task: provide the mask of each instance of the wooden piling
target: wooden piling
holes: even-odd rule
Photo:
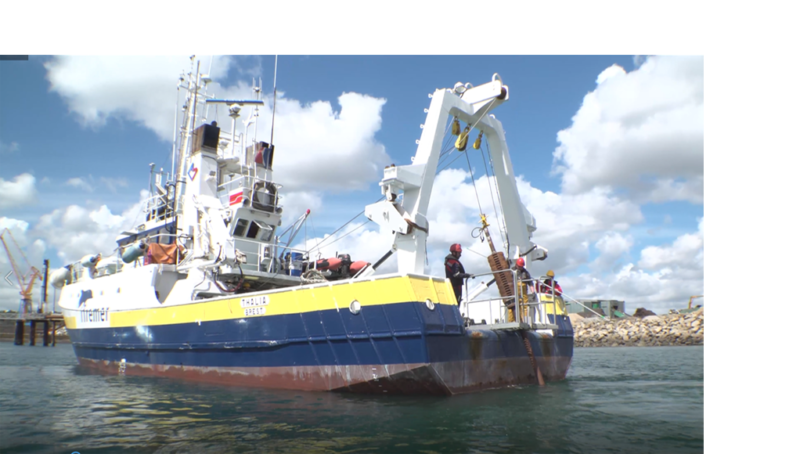
[[[17,320],[15,328],[15,338],[14,345],[23,345],[24,341],[24,320]]]
[[[57,333],[59,326],[64,326],[63,314],[52,314],[28,313],[15,320],[14,345],[24,345],[27,341],[30,346],[36,346],[36,332],[38,327],[41,323],[43,333],[42,346],[55,346]],[[30,329],[29,339],[25,338],[26,325],[29,325]]]
[[[48,320],[44,320],[43,335],[43,347],[47,347],[49,343],[50,328],[50,324]]]

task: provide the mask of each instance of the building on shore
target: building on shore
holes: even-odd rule
[[[591,312],[586,309],[587,307],[606,316],[610,316],[612,318],[621,318],[626,316],[625,307],[625,302],[620,300],[596,299],[578,299],[579,304],[573,301],[566,301],[568,313],[576,313]]]

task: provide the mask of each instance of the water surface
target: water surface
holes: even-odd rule
[[[446,398],[438,397],[369,396],[343,394],[291,392],[200,384],[163,378],[95,375],[78,367],[70,344],[61,344],[54,348],[20,346],[0,342],[0,452],[85,453],[105,452],[182,453],[222,452],[383,453],[488,453],[511,452],[538,453],[703,453],[703,347],[649,347],[577,348],[567,380],[542,387],[527,386]]]

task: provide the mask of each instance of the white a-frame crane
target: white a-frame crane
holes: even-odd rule
[[[514,173],[501,123],[489,112],[509,99],[509,91],[496,73],[491,82],[476,87],[459,83],[452,89],[439,89],[434,92],[417,150],[411,165],[397,166],[393,165],[386,168],[380,184],[386,200],[366,206],[365,214],[369,219],[395,232],[395,245],[398,256],[398,272],[403,273],[423,274],[426,258],[426,239],[429,233],[427,213],[442,144],[446,133],[448,118],[454,116],[471,130],[480,130],[488,141],[490,157],[494,165],[498,193],[507,232],[507,253],[512,258],[525,257],[531,260],[543,260],[547,254],[546,249],[534,245],[530,240],[531,233],[536,230],[535,220],[522,204],[516,185]]]

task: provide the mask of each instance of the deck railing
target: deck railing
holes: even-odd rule
[[[464,294],[463,301],[466,319],[470,319],[470,305],[478,303],[489,303],[489,310],[490,324],[494,323],[493,303],[500,302],[500,312],[498,320],[505,324],[513,322],[508,319],[509,311],[508,302],[513,301],[514,322],[532,327],[552,326],[547,309],[549,305],[555,321],[555,316],[558,312],[558,297],[563,305],[565,299],[574,302],[603,318],[604,316],[546,283],[543,278],[520,279],[514,268],[507,269],[477,274],[473,276],[492,276],[496,278],[498,274],[510,271],[513,277],[514,294],[510,296],[494,296],[486,298],[469,300],[469,280],[465,280]],[[549,295],[547,299],[543,300],[542,295]],[[566,312],[566,305],[561,309]],[[536,291],[544,288],[545,291]]]
[[[256,204],[265,208],[259,208],[253,204],[255,188],[259,186],[266,188],[271,185],[274,185],[274,182],[252,175],[241,175],[217,186],[217,195],[225,208],[230,207],[230,194],[235,193],[242,189],[243,205],[271,213],[280,211],[281,206],[278,202],[280,197],[274,193],[274,203],[268,205]]]
[[[267,243],[236,237],[235,243],[245,243],[254,245],[256,250],[256,266],[257,270],[269,273],[277,273],[291,269],[291,264],[286,260],[287,256],[291,259],[291,253],[299,253],[304,257],[308,255],[308,251],[301,249],[289,247],[285,245],[273,243]],[[248,265],[250,256],[254,254],[253,252],[244,252],[248,257]]]

